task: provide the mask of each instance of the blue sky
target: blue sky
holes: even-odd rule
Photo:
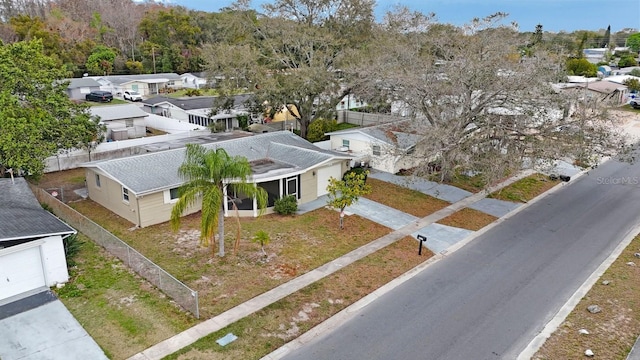
[[[405,5],[412,9],[426,13],[435,12],[439,22],[461,25],[476,17],[483,17],[499,11],[509,13],[508,20],[518,22],[521,31],[534,31],[536,24],[542,24],[545,31],[556,31],[593,30],[605,29],[610,24],[612,32],[627,28],[640,29],[640,0],[634,0],[402,0],[377,0],[376,16],[379,18],[396,4]],[[229,6],[234,0],[164,0],[168,2],[181,5],[192,9],[217,12],[220,8]],[[261,10],[261,4],[274,2],[265,0],[252,0],[252,7]]]

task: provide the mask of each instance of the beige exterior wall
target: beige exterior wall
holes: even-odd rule
[[[87,186],[90,198],[104,207],[134,224],[140,227],[146,227],[165,222],[170,220],[171,211],[175,202],[170,200],[164,191],[145,195],[137,198],[130,191],[128,203],[123,200],[122,193],[122,186],[105,175],[97,173],[94,169],[86,168]],[[317,196],[317,175],[312,174],[318,170],[314,169],[301,174],[299,183],[300,193],[299,203],[303,204],[315,200]],[[198,203],[185,211],[184,216],[200,211],[202,204]],[[349,168],[347,160],[335,160],[331,165],[340,162],[342,173],[346,172]],[[239,217],[254,217],[254,210],[239,210]],[[274,213],[273,208],[266,208],[264,215]],[[100,175],[100,188],[96,183],[96,174]],[[235,216],[235,211],[229,209],[229,216]]]
[[[129,203],[123,201],[122,186],[105,175],[95,172],[94,169],[87,168],[85,174],[89,198],[103,206],[118,215],[126,219],[136,225],[140,226],[137,209],[138,203],[133,193],[129,192]],[[100,178],[100,186],[97,185],[96,173]]]
[[[354,152],[364,152],[371,153],[371,145],[369,141],[359,140],[349,137],[336,135],[332,135],[330,140],[331,142],[331,149],[334,150],[341,148],[343,145],[343,140],[349,140],[349,151]]]
[[[176,200],[168,202],[168,193],[166,196],[162,190],[161,192],[145,195],[138,198],[138,202],[140,211],[140,227],[145,227],[165,222],[170,220],[171,212]],[[201,203],[199,202],[184,212],[184,216],[200,211],[201,207]]]
[[[300,175],[300,185],[299,183],[300,191],[300,198],[298,202],[302,204],[315,200],[317,197],[317,176],[312,175],[314,171],[309,171]]]

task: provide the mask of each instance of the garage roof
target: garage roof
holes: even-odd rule
[[[24,178],[19,177],[14,179],[0,178],[0,193],[2,206],[0,209],[0,244],[4,241],[26,239],[31,239],[35,240],[41,238],[54,235],[66,235],[76,233],[75,230],[47,211],[43,209],[31,191]]]

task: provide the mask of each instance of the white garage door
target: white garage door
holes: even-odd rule
[[[8,252],[11,248],[5,249],[6,255],[0,251],[0,300],[8,298],[46,285],[43,266],[40,253],[40,248],[37,246],[25,249],[15,252]]]
[[[332,177],[338,179],[342,178],[341,168],[341,164],[339,163],[334,165],[318,169],[317,173],[318,177],[318,182],[317,195],[320,196],[327,194],[327,186],[329,183],[329,178]]]

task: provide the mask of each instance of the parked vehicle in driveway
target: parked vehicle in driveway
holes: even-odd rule
[[[631,101],[630,102],[629,104],[635,109],[640,109],[640,99],[636,99]]]
[[[105,91],[93,91],[91,92],[85,96],[86,101],[101,102],[110,102],[113,100],[113,96],[111,92]]]
[[[142,101],[142,95],[139,93],[135,91],[125,91],[123,95],[124,100],[135,101]]]

